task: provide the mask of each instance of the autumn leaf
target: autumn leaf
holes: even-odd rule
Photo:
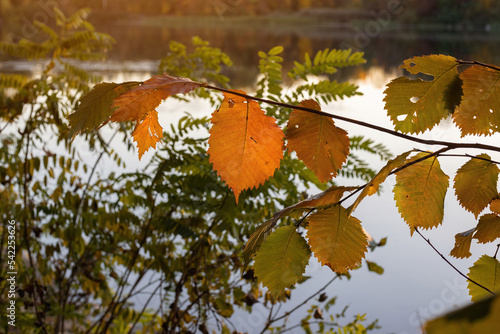
[[[163,130],[158,121],[158,114],[156,110],[152,110],[143,120],[137,123],[132,135],[137,144],[139,157],[139,161],[144,153],[149,150],[150,147],[156,148],[156,143],[160,141],[163,136]]]
[[[500,199],[494,199],[490,204],[490,210],[495,213],[500,215]]]
[[[348,209],[349,214],[351,214],[365,197],[370,196],[374,194],[379,190],[380,184],[384,182],[391,172],[397,168],[403,165],[407,157],[412,151],[407,152],[403,153],[388,162],[369,183],[365,186],[352,205]]]
[[[500,290],[500,262],[494,258],[486,255],[484,255],[476,261],[469,271],[468,277],[493,292]],[[469,281],[468,284],[469,294],[473,302],[478,301],[492,294],[481,287]]]
[[[320,211],[308,217],[307,237],[311,250],[322,264],[329,266],[334,272],[344,273],[360,264],[367,250],[368,244],[367,236],[363,231],[360,221],[352,216],[349,217],[347,210],[339,205]]]
[[[500,71],[483,66],[473,66],[468,68],[459,75],[463,83],[463,96],[460,104],[453,116],[454,121],[461,131],[461,137],[472,134],[483,135],[490,135],[499,131],[500,123],[500,99],[497,97],[500,96]]]
[[[476,232],[474,238],[478,240],[479,243],[486,243],[491,242],[495,240],[500,237],[500,216],[491,212],[490,214],[485,214],[482,216],[480,218],[476,228]]]
[[[442,223],[444,210],[444,200],[449,183],[449,177],[441,170],[440,165],[436,157],[430,157],[396,173],[396,184],[393,190],[397,208],[403,218],[409,226],[412,235],[415,227],[418,227],[426,229],[438,226]],[[407,160],[406,164],[425,157],[431,153],[429,153],[422,152]]]
[[[285,289],[298,282],[304,273],[310,257],[310,250],[304,238],[297,233],[294,226],[286,226],[277,229],[267,238],[260,248],[255,257],[255,262],[253,266],[255,270],[255,274],[264,285],[266,286],[273,297],[277,297]]]
[[[486,154],[479,154],[476,158],[472,158],[461,167],[458,170],[454,180],[455,193],[460,204],[467,210],[474,214],[476,218],[479,214],[494,198],[498,197],[497,185],[499,170],[497,166],[490,161],[490,157]]]
[[[140,82],[125,82],[120,84],[116,83],[103,83],[95,85],[92,90],[83,96],[80,100],[80,104],[76,111],[68,116],[70,129],[69,136],[73,138],[78,134],[88,129],[95,129],[105,122],[107,122],[109,118],[116,108],[112,105],[115,98],[131,89],[136,87],[142,83]]]
[[[156,109],[161,102],[170,96],[181,93],[185,94],[201,86],[201,84],[186,78],[179,78],[164,74],[159,76],[154,76],[150,79],[146,81],[140,86],[130,90],[114,99],[113,107],[118,108],[111,116],[111,121],[118,122],[134,120],[137,121],[143,120],[151,111]]]
[[[453,249],[451,250],[450,255],[457,258],[467,258],[471,256],[470,248],[475,228],[469,230],[455,235],[455,245]]]
[[[273,175],[278,167],[283,156],[283,139],[284,135],[281,129],[277,126],[274,118],[267,116],[256,102],[234,94],[224,93],[224,99],[219,109],[213,113],[211,121],[213,125],[210,131],[209,146],[208,153],[210,157],[209,161],[213,164],[213,168],[234,192],[237,204],[239,195],[242,190],[257,187]]]
[[[297,152],[297,157],[302,160],[307,167],[313,171],[318,178],[320,182],[326,182],[336,176],[338,171],[346,160],[349,153],[349,139],[346,131],[335,126],[332,118],[315,114],[300,110],[294,109],[288,120],[286,136],[288,150]],[[300,103],[300,106],[317,110],[321,110],[319,104],[313,100],[305,100]]]
[[[425,81],[421,79],[412,80],[405,77],[398,78],[389,83],[385,92],[385,108],[394,125],[396,130],[406,133],[420,133],[432,128],[451,113],[459,103],[461,94],[457,93],[460,89],[460,81],[457,69],[458,61],[453,57],[442,55],[429,55],[405,60],[401,68],[405,69],[412,74],[423,73],[434,77],[431,81]]]

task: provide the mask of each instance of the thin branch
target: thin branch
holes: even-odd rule
[[[500,244],[497,244],[497,248],[495,253],[493,257],[494,258],[496,259],[500,246]]]
[[[471,61],[457,60],[460,65],[477,65],[485,67],[492,69],[496,71],[500,71],[500,68],[493,65],[488,64],[481,62],[473,60]]]
[[[268,324],[270,325],[275,322],[281,320],[285,318],[307,303],[310,300],[326,289],[330,284],[338,278],[341,276],[337,274],[336,276],[335,276],[322,287],[313,294],[307,298],[301,303],[299,304],[291,310],[287,312],[283,315],[277,318],[270,320],[272,321]]]
[[[293,105],[256,97],[242,93],[206,84],[201,84],[201,86],[210,89],[228,93],[246,98],[252,100],[282,107],[300,110],[335,119],[358,125],[385,133],[411,141],[426,145],[437,145],[444,146],[455,149],[459,148],[482,149],[492,151],[500,152],[500,147],[493,146],[479,143],[458,143],[423,139],[405,134],[369,123],[321,111],[301,106]]]
[[[415,227],[415,231],[426,241],[437,254],[439,254],[442,259],[448,264],[458,273],[467,280],[476,285],[480,287],[493,295],[497,295],[496,294],[486,287],[473,280],[466,275],[464,274],[449,261],[442,253],[438,251],[430,241],[429,239],[424,237],[419,230]]]

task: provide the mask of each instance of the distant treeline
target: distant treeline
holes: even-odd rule
[[[143,0],[136,1],[128,0],[0,0],[0,4],[3,9],[2,17],[7,18],[10,14],[30,13],[36,17],[37,11],[45,11],[55,3],[66,11],[70,12],[83,7],[91,7],[100,18],[106,13],[114,15],[134,14],[145,15],[204,16],[228,16],[245,15],[250,16],[288,14],[316,15],[333,18],[340,16],[359,18],[365,17],[369,13],[385,11],[394,16],[391,18],[403,23],[434,22],[449,24],[486,24],[500,20],[500,0],[421,0],[417,1],[405,0],[271,0]]]

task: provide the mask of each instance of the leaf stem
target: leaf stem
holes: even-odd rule
[[[468,276],[464,274],[449,261],[442,253],[438,251],[430,241],[429,239],[424,237],[419,230],[415,226],[415,231],[427,242],[436,253],[440,255],[443,260],[449,265],[458,273],[467,280],[476,285],[480,287],[493,295],[497,295],[496,294],[486,287],[468,277]]]

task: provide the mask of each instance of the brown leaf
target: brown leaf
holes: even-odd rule
[[[335,126],[332,118],[315,114],[300,110],[293,110],[288,121],[286,137],[288,141],[287,146],[290,151],[295,151],[299,159],[301,159],[308,168],[312,170],[321,182],[325,182],[336,176],[338,171],[346,160],[349,153],[349,139],[346,131]],[[300,106],[306,107],[317,110],[321,110],[319,104],[313,100],[305,100],[300,103]]]

